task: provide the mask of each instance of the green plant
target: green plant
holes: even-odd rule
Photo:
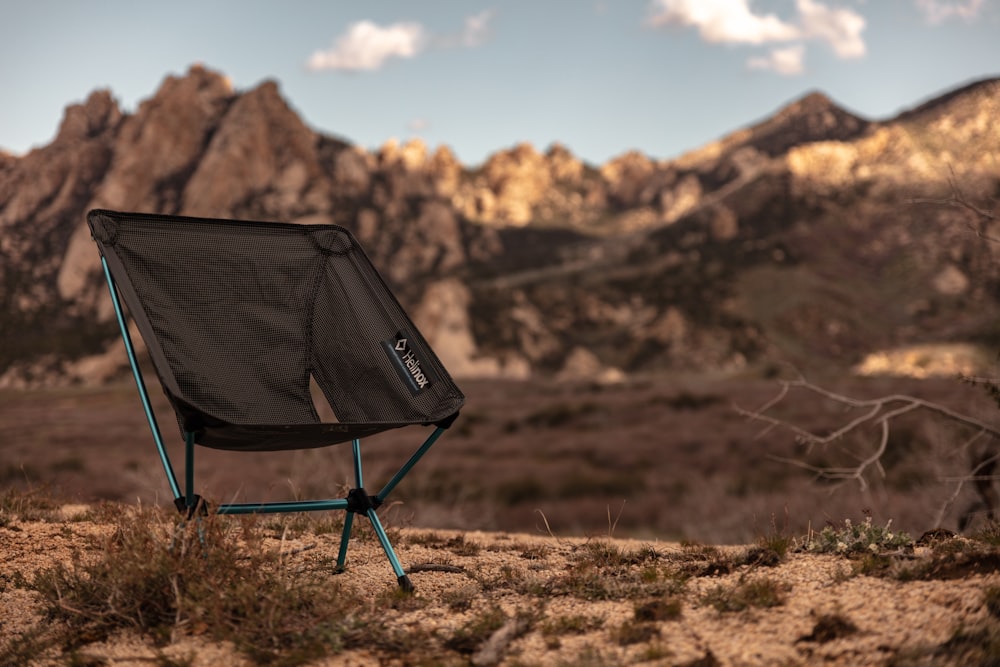
[[[863,522],[856,524],[846,518],[840,526],[828,526],[818,533],[811,532],[806,537],[802,546],[805,551],[816,553],[833,553],[847,555],[867,553],[877,554],[887,550],[912,547],[913,539],[904,532],[892,532],[891,527],[891,519],[884,527],[873,523],[871,516],[867,516]]]

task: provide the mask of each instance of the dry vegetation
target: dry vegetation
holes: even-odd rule
[[[395,491],[384,511],[391,522],[428,528],[522,532],[544,530],[539,509],[557,534],[606,535],[613,524],[617,536],[727,544],[750,542],[777,522],[786,531],[798,534],[870,510],[875,518],[917,535],[934,527],[940,510],[972,467],[972,455],[954,452],[977,431],[923,411],[896,418],[881,471],[869,470],[867,488],[818,477],[814,469],[857,466],[856,452],[869,452],[881,434],[876,424],[824,447],[803,443],[795,433],[777,429],[759,438],[760,426],[734,411],[733,406],[758,407],[774,395],[779,385],[771,378],[649,377],[609,386],[559,383],[463,382],[469,401],[460,419]],[[103,388],[0,393],[0,488],[25,490],[44,486],[67,501],[89,503],[105,500],[168,505],[168,489],[134,389],[125,383]],[[285,500],[300,497],[340,497],[353,475],[348,446],[296,452],[235,454],[198,448],[196,491],[212,501]],[[816,379],[832,390],[861,399],[906,393],[990,420],[997,408],[984,390],[949,379],[915,380],[859,378]],[[866,411],[802,392],[767,413],[822,435]],[[385,481],[423,437],[414,429],[382,434],[362,443],[366,479],[373,488]],[[959,518],[979,501],[973,484],[963,484],[940,525],[957,530]],[[182,446],[162,395],[153,395],[176,466],[183,462]],[[788,464],[787,460],[807,462],[812,469]]]
[[[682,665],[761,664],[993,664],[1000,656],[1000,527],[991,525],[967,538],[939,531],[915,541],[871,520],[829,526],[820,533],[798,536],[772,532],[745,547],[392,528],[391,532],[417,588],[414,594],[399,593],[375,538],[361,530],[351,548],[347,573],[334,576],[340,516],[211,517],[186,523],[162,509],[112,504],[60,507],[45,495],[8,492],[0,505],[0,664],[139,665],[358,665],[628,665],[640,663]]]

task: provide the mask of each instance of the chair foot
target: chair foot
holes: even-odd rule
[[[402,592],[406,593],[410,593],[414,592],[414,587],[411,581],[407,575],[402,576],[398,577],[398,583],[400,588]]]

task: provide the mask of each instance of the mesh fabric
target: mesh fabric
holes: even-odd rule
[[[382,280],[352,235],[339,226],[206,219],[92,210],[87,222],[123,298],[148,348],[160,381],[176,410],[182,429],[195,432],[198,444],[228,449],[287,449],[334,444],[397,426],[448,422],[462,406],[465,398]],[[310,394],[310,377],[314,377],[336,415],[336,424],[321,424]]]

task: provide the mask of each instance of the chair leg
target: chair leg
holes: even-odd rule
[[[340,544],[336,568],[338,572],[344,571],[349,540],[351,535],[353,520],[356,513],[348,511],[345,516],[341,542]]]
[[[375,510],[377,506],[381,504],[381,499],[370,495],[364,490],[360,445],[360,441],[356,438],[352,444],[352,456],[354,467],[356,487],[349,492],[347,497],[348,509],[345,520],[338,557],[337,566],[338,571],[343,571],[353,521],[354,513],[364,514],[369,520],[397,578],[397,582],[402,590],[406,592],[412,592],[413,585],[403,569],[398,559]]]
[[[373,507],[367,511],[367,515],[396,576],[401,590],[408,593],[413,591],[413,585],[403,569],[397,557],[382,525]]]

